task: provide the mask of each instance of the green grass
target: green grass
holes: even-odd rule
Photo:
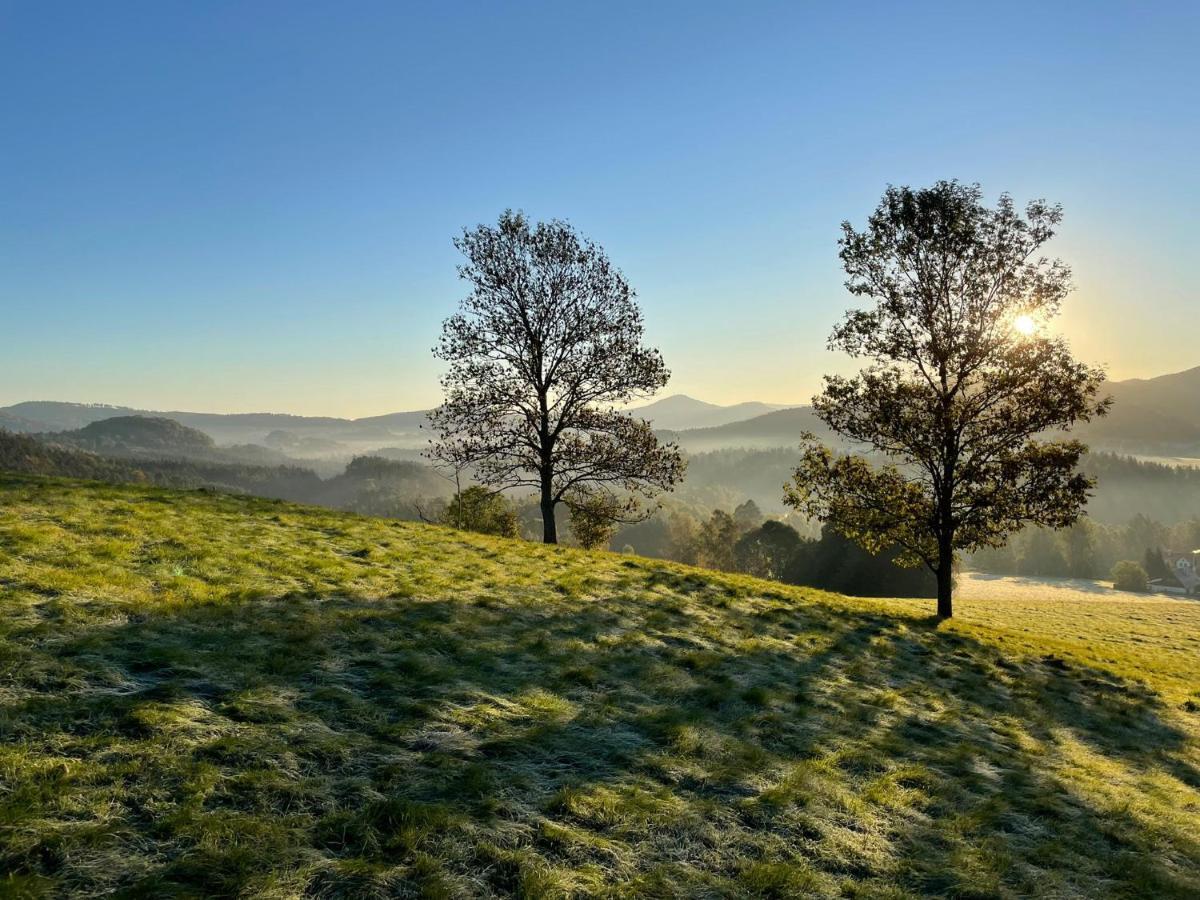
[[[862,601],[611,554],[589,554],[250,499],[0,475],[0,873],[0,896],[474,897],[515,896],[1196,897],[1200,890],[1200,603],[967,597],[959,621],[938,628],[925,601]]]

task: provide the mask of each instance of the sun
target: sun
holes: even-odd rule
[[[1021,314],[1016,317],[1013,322],[1013,329],[1024,336],[1031,336],[1035,331],[1037,326],[1033,318],[1029,315],[1025,314]]]

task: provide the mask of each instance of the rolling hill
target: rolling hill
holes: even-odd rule
[[[389,446],[409,451],[424,445],[430,434],[422,430],[428,411],[422,410],[353,419],[297,416],[271,413],[233,414],[146,411],[114,406],[50,402],[26,402],[0,409],[0,428],[21,432],[75,430],[102,419],[132,415],[168,418],[209,435],[220,443],[266,443],[269,435],[274,446],[311,447],[311,455],[345,455]],[[1076,435],[1098,449],[1153,456],[1200,456],[1200,367],[1155,378],[1108,382],[1104,388],[1116,401],[1110,416],[1079,428]],[[651,421],[657,431],[693,452],[727,448],[794,447],[805,430],[830,437],[808,406],[783,407],[757,402],[720,406],[679,394],[628,410]]]
[[[1115,402],[1109,416],[1079,430],[1083,438],[1099,445],[1136,452],[1169,455],[1200,456],[1200,366],[1189,370],[1148,379],[1137,379],[1106,383],[1105,389]]]
[[[804,432],[812,432],[827,439],[833,439],[829,430],[815,415],[810,407],[795,407],[771,412],[746,420],[713,427],[659,432],[664,438],[673,440],[689,452],[700,452],[728,448],[762,449],[782,447],[797,447]]]
[[[1108,382],[1103,390],[1115,399],[1109,416],[1078,427],[1074,434],[1097,449],[1144,455],[1200,456],[1200,368],[1150,379]],[[803,432],[811,431],[828,440],[832,437],[808,406],[784,409],[712,427],[677,430],[663,429],[664,435],[679,442],[686,449],[697,452],[726,448],[762,449],[797,445]]]
[[[1109,596],[1067,605],[1030,599],[964,599],[961,618],[938,627],[916,601],[865,601],[610,554],[591,554],[246,498],[0,475],[0,882],[9,896],[372,896],[1195,897],[1200,885],[1200,691],[1193,666],[1200,643],[1200,603]]]
[[[295,466],[247,464],[202,456],[187,458],[165,458],[155,454],[122,453],[110,455],[93,452],[74,446],[45,441],[32,436],[0,431],[0,472],[82,478],[111,483],[151,484],[178,488],[215,490],[274,498],[312,501],[322,497],[327,485],[313,471]]]
[[[715,427],[750,419],[785,407],[758,402],[747,402],[726,406],[721,406],[679,394],[670,396],[642,406],[631,408],[629,412],[641,418],[649,420],[656,429],[673,431],[677,430]]]
[[[426,415],[425,411],[398,413],[354,420],[331,417],[315,417],[270,413],[227,414],[174,411],[155,411],[108,405],[34,401],[19,403],[0,410],[0,415],[35,423],[37,427],[19,429],[52,432],[76,430],[105,419],[134,416],[169,419],[206,434],[222,444],[262,443],[271,432],[284,432],[300,438],[311,437],[342,441],[350,443],[374,442],[382,445],[408,439],[424,440],[419,431]]]
[[[165,453],[184,456],[213,453],[216,449],[215,442],[209,435],[168,418],[137,416],[113,417],[95,421],[77,430],[50,433],[55,442],[99,453]],[[40,435],[41,440],[47,439],[48,435]]]

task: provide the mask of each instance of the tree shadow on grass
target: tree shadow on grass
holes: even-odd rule
[[[1128,793],[1174,778],[1178,795],[1197,802],[1196,739],[1148,688],[1061,659],[1009,659],[995,648],[923,621],[755,598],[665,569],[649,576],[660,597],[630,588],[612,598],[520,604],[495,596],[460,602],[303,597],[204,606],[100,626],[70,625],[13,644],[13,687],[0,714],[0,736],[23,755],[9,761],[12,783],[0,802],[0,865],[57,895],[121,892],[133,895],[305,892],[315,895],[489,894],[830,895],[852,890],[966,896],[1018,894],[1187,896],[1200,888],[1196,817],[1166,800],[1140,808],[1105,796],[1115,781]],[[1150,822],[1163,809],[1176,818]]]

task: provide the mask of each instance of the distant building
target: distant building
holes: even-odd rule
[[[1196,550],[1179,552],[1166,550],[1162,551],[1162,558],[1184,593],[1194,596],[1200,595],[1200,549]]]

